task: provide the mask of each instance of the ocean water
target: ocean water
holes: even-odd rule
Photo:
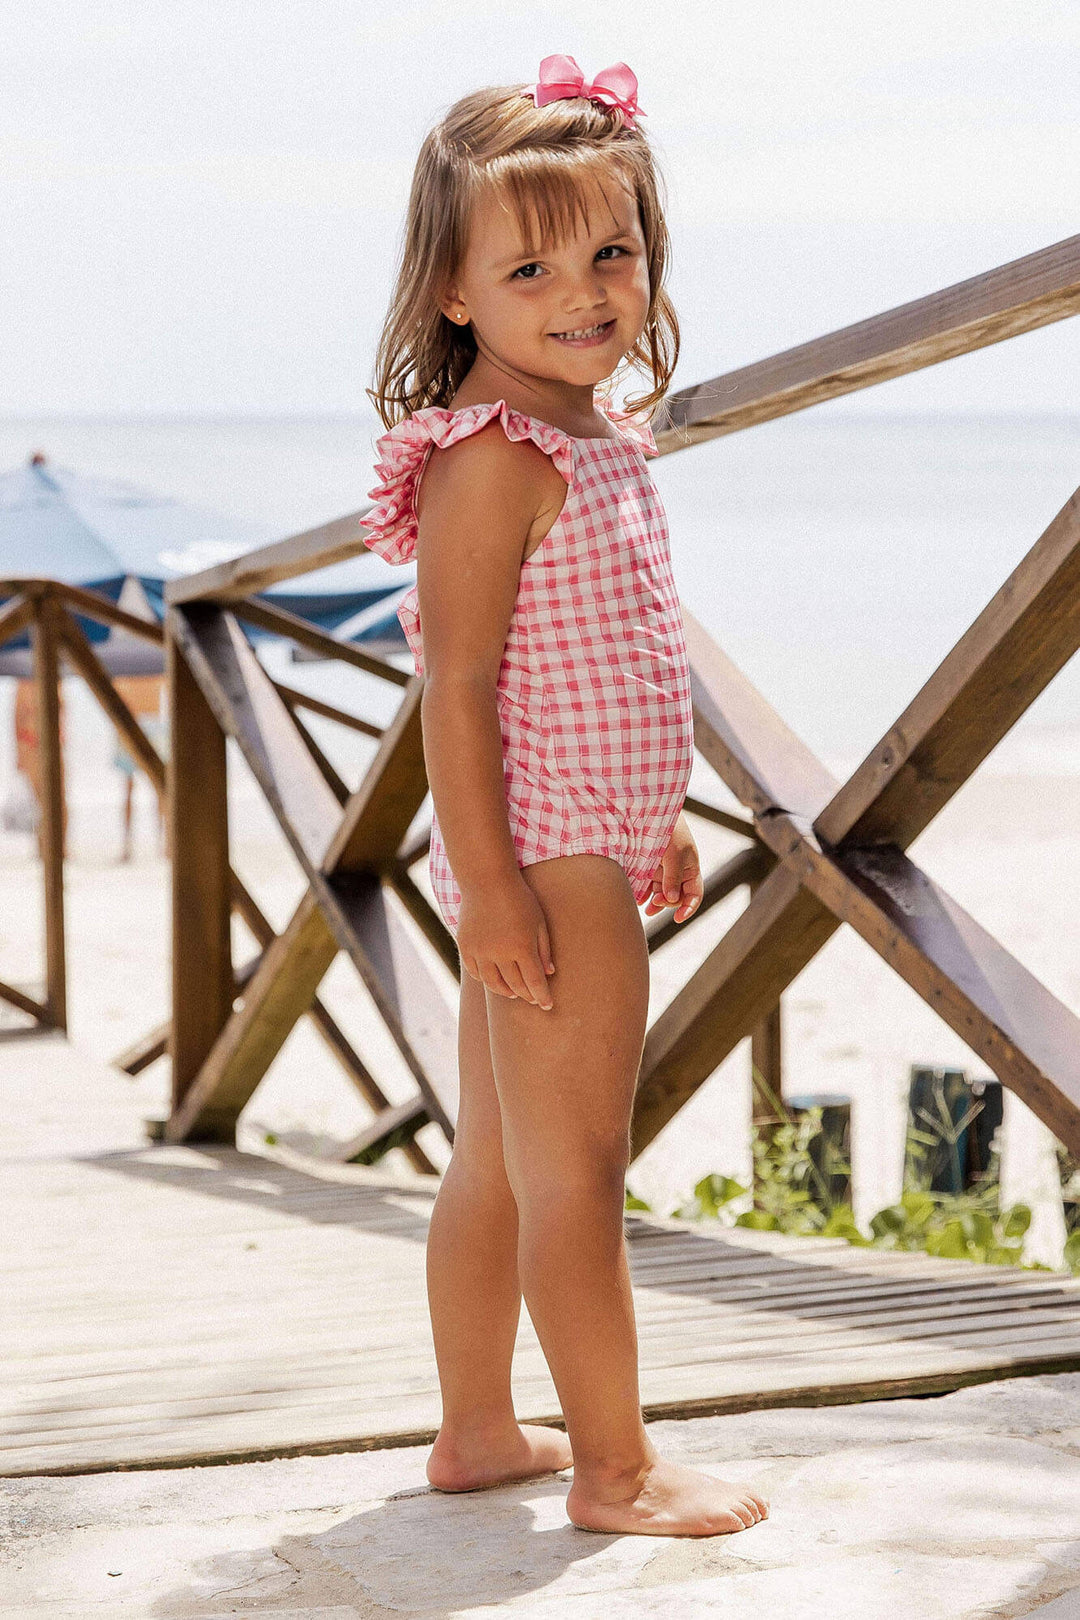
[[[837,772],[846,772],[872,747],[1080,484],[1080,419],[1063,416],[1021,417],[883,416],[854,408],[848,399],[656,459],[649,464],[668,511],[674,569],[681,597],[791,725]],[[373,480],[374,440],[382,428],[374,416],[291,419],[45,418],[0,421],[0,471],[15,466],[35,449],[82,472],[123,478],[264,523],[280,537],[364,506]],[[1080,659],[1054,680],[986,768],[1080,772]],[[304,666],[313,689],[332,690],[342,674]],[[408,576],[387,566],[387,580],[402,584]]]

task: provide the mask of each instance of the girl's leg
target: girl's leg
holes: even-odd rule
[[[428,1295],[443,1404],[443,1424],[427,1465],[430,1483],[446,1490],[468,1489],[570,1466],[572,1459],[568,1438],[559,1430],[516,1424],[511,1396],[510,1369],[522,1298],[517,1272],[517,1207],[505,1174],[500,1111],[492,1073],[484,986],[462,969],[458,1034],[460,1102],[453,1154],[441,1184],[431,1222],[427,1250]]]
[[[624,1192],[631,1111],[646,1029],[649,981],[648,953],[642,923],[626,875],[614,859],[574,854],[523,868],[546,914],[556,971],[551,979],[553,1010],[486,992],[491,1051],[501,1112],[504,1160],[518,1210],[518,1271],[524,1295],[559,1394],[574,1455],[574,1481],[566,1506],[573,1522],[583,1527],[616,1532],[705,1535],[742,1529],[767,1514],[767,1502],[751,1490],[660,1461],[647,1437],[640,1414],[635,1322],[623,1227]]]

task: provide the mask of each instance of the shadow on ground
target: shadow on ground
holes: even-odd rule
[[[1027,1326],[1032,1310],[1058,1309],[1074,1320],[1080,1298],[1080,1283],[1070,1276],[954,1261],[947,1272],[935,1261],[923,1277],[893,1277],[878,1267],[862,1269],[847,1246],[815,1252],[815,1240],[808,1239],[803,1249],[774,1254],[725,1240],[721,1232],[661,1227],[632,1216],[627,1221],[630,1261],[636,1288],[722,1305],[735,1303],[767,1320],[770,1314],[809,1319],[858,1317],[875,1308],[887,1310],[894,1319],[877,1334],[870,1325],[861,1330],[890,1344],[906,1336],[934,1339],[963,1348],[984,1315],[1013,1310],[1017,1327]],[[422,1245],[426,1242],[429,1209],[438,1186],[382,1177],[335,1179],[332,1169],[303,1168],[223,1146],[197,1145],[87,1155],[80,1162],[94,1168],[227,1201],[253,1205],[315,1224],[389,1235]],[[986,1301],[984,1311],[964,1312],[965,1299]],[[1080,1362],[1074,1353],[1057,1370],[1074,1370]],[[907,1314],[914,1318],[908,1331],[901,1320]],[[814,1293],[818,1284],[828,1288],[828,1295]],[[922,1256],[907,1257],[916,1268]],[[657,1258],[658,1242],[667,1252]]]
[[[260,1155],[244,1154],[229,1146],[187,1145],[82,1155],[78,1161],[89,1167],[231,1203],[240,1203],[300,1219],[308,1223],[389,1235],[422,1245],[426,1242],[429,1209],[439,1183],[432,1176],[429,1188],[404,1179],[398,1181],[372,1173],[370,1181],[351,1175],[336,1179],[332,1169],[307,1171]]]
[[[587,1592],[633,1580],[660,1545],[640,1538],[599,1535],[575,1529],[565,1518],[566,1477],[559,1477],[480,1492],[452,1496],[422,1488],[401,1491],[316,1533],[281,1536],[271,1547],[208,1556],[192,1567],[192,1582],[159,1597],[152,1612],[162,1620],[177,1620],[197,1613],[233,1612],[216,1605],[243,1592],[244,1603],[288,1604],[288,1614],[325,1609],[400,1611],[434,1616],[481,1608],[493,1608],[554,1587]]]

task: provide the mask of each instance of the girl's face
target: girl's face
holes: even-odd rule
[[[525,254],[514,212],[494,191],[483,196],[475,206],[463,266],[441,307],[454,324],[463,327],[462,311],[471,323],[479,352],[519,373],[584,388],[608,378],[643,330],[651,299],[646,248],[635,197],[615,175],[601,190],[595,184],[586,195],[589,229],[575,216],[573,236],[531,258]]]

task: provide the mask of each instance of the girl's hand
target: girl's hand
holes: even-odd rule
[[[703,899],[703,885],[697,848],[685,816],[680,814],[669,843],[654,876],[652,893],[648,896],[645,916],[654,916],[670,905],[675,906],[674,922],[681,923],[691,916]]]
[[[518,998],[549,1011],[553,1003],[547,976],[555,972],[545,914],[533,890],[519,874],[507,882],[462,893],[456,941],[465,971],[495,993],[511,998]]]

